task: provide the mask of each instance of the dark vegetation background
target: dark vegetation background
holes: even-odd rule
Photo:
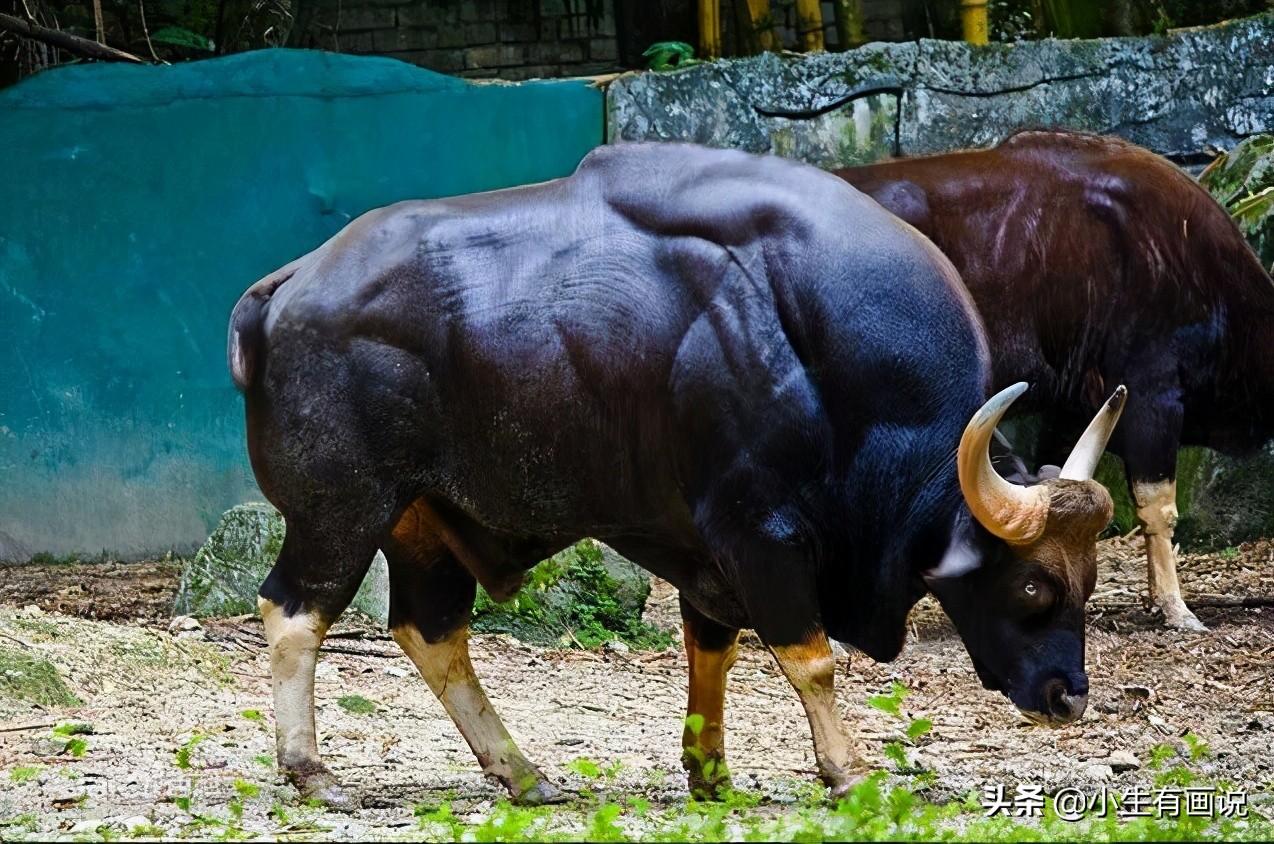
[[[443,72],[475,77],[519,78],[586,75],[647,66],[643,52],[653,43],[668,41],[698,42],[697,0],[69,0],[0,0],[0,12],[114,46],[150,61],[183,61],[276,46],[319,48],[342,52],[387,54]],[[991,40],[1006,41],[1054,36],[1063,38],[1150,34],[1176,27],[1203,25],[1274,8],[1274,0],[990,0]],[[909,40],[923,37],[960,38],[958,0],[855,0],[861,7],[867,40]],[[74,55],[0,30],[0,86],[49,66],[75,60]],[[744,0],[720,0],[724,53],[741,56],[759,50]],[[771,0],[771,20],[783,49],[798,49],[794,0]],[[828,49],[840,49],[833,3],[823,2],[823,22]]]

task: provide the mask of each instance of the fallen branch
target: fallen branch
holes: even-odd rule
[[[42,42],[82,57],[105,61],[117,61],[141,64],[146,63],[141,58],[93,40],[73,35],[60,30],[52,29],[6,14],[0,13],[0,30],[10,31],[20,36]]]
[[[57,724],[54,722],[41,722],[10,726],[0,726],[0,733],[28,731],[54,727]]]

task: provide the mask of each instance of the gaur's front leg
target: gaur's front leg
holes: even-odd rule
[[[680,600],[685,643],[689,666],[689,681],[687,714],[683,735],[683,765],[687,771],[690,794],[697,799],[720,799],[732,784],[725,758],[724,695],[728,673],[737,656],[738,629],[724,626],[704,616],[682,596]]]
[[[803,641],[782,645],[767,644],[785,675],[797,693],[805,710],[811,729],[820,779],[827,785],[833,798],[842,796],[861,780],[865,765],[854,749],[836,709],[834,690],[834,659],[828,639],[822,629],[811,632]]]

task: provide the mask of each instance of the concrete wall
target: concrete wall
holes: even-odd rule
[[[853,51],[805,56],[767,54],[752,58],[714,62],[671,73],[627,75],[609,85],[608,129],[611,140],[684,140],[791,156],[827,167],[877,160],[891,153],[893,121],[900,108],[901,152],[917,154],[992,145],[1022,126],[1067,127],[1119,135],[1164,154],[1187,159],[1215,148],[1227,149],[1246,136],[1274,129],[1274,14],[1218,26],[1171,33],[1167,37],[1025,42],[976,48],[961,42],[926,40],[908,43],[870,44]],[[831,105],[859,87],[883,82],[903,86],[904,97],[880,96],[843,105],[819,116],[772,117],[757,110],[809,113]]]
[[[278,49],[168,67],[74,66],[48,71],[0,92],[0,142],[5,172],[0,184],[0,559],[24,558],[34,552],[147,554],[197,546],[228,505],[258,497],[244,453],[242,406],[223,362],[227,317],[242,291],[258,277],[323,242],[358,213],[402,199],[466,193],[566,175],[601,138],[603,93],[582,81],[479,86],[390,60]]]
[[[619,70],[614,0],[322,0],[303,8],[290,43],[348,53],[388,55],[432,70],[472,78],[500,78],[510,80],[594,75]]]

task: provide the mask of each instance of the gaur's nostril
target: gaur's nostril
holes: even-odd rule
[[[1043,689],[1043,695],[1047,711],[1051,715],[1060,717],[1064,715],[1067,708],[1065,701],[1068,691],[1065,681],[1059,678],[1053,678],[1046,682]]]
[[[1070,688],[1065,681],[1059,678],[1051,679],[1044,684],[1043,695],[1047,712],[1055,722],[1067,723],[1077,720],[1084,713],[1087,703],[1087,680],[1085,676],[1082,683],[1075,683],[1075,688]]]

